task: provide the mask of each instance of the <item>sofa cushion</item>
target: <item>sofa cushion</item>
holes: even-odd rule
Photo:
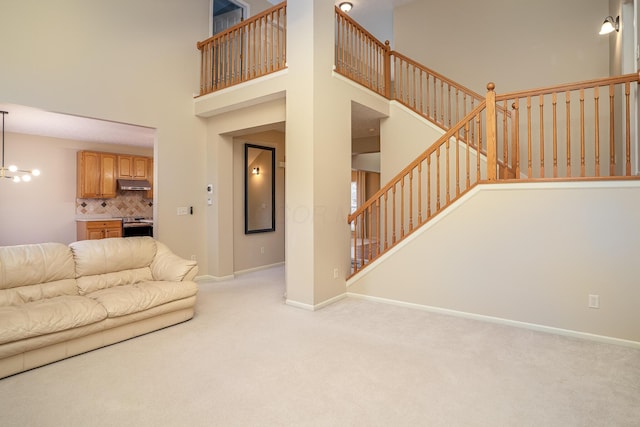
[[[0,307],[11,305],[18,305],[43,299],[66,295],[78,295],[78,287],[75,279],[65,279],[46,283],[17,287],[9,289],[0,290]]]
[[[0,247],[0,307],[12,305],[17,305],[46,298],[65,295],[78,295],[75,279],[75,267],[72,253],[69,247],[60,243],[35,244]]]
[[[0,247],[0,289],[7,289],[16,287],[40,284],[75,278],[75,269],[74,260],[70,248],[60,243],[35,244]]]
[[[106,310],[109,318],[121,316],[145,310],[167,303],[185,298],[191,297],[197,293],[197,287],[196,283],[191,281],[179,282],[155,281],[150,281],[130,285],[113,287],[104,289],[86,295],[100,303]]]
[[[152,280],[151,270],[148,266],[141,268],[102,274],[78,277],[77,284],[80,295],[85,295],[99,290],[117,286],[129,285],[140,282]]]
[[[87,240],[75,242],[69,245],[72,251],[75,262],[75,269],[76,277],[90,276],[141,268],[149,267],[156,253],[156,244],[154,239],[150,237],[131,237],[129,238],[112,238],[97,240]]]
[[[78,296],[59,296],[52,298],[41,300],[19,305],[0,307],[0,344],[75,328],[91,324],[105,319],[107,315],[105,308],[95,301],[89,298]]]

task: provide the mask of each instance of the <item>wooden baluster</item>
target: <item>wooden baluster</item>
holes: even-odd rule
[[[439,212],[441,204],[440,203],[440,146],[438,146],[436,150],[436,205],[436,212]]]
[[[486,156],[487,160],[487,180],[491,182],[496,180],[497,159],[497,123],[496,112],[495,87],[494,83],[487,83],[486,108],[487,134],[487,152]]]
[[[566,176],[570,178],[572,174],[571,167],[571,128],[570,123],[571,119],[570,108],[571,110],[570,103],[570,92],[566,91],[565,95],[566,99],[566,133],[567,155],[567,169]]]
[[[418,106],[417,99],[418,101],[417,89],[418,85],[416,83],[416,67],[412,65],[412,74],[413,80],[412,85],[413,83],[412,92],[412,98],[413,96],[412,102],[412,106],[414,110],[417,110]]]
[[[422,161],[420,161],[417,166],[418,172],[418,226],[422,225],[423,222],[422,217]]]
[[[358,224],[357,217],[358,219],[357,215],[353,220],[353,260],[352,269],[353,273],[357,272],[358,271],[357,252],[357,234]]]
[[[544,112],[543,114],[544,106],[544,96],[540,94],[539,99],[540,133],[540,139],[539,143],[540,147],[540,178],[545,178],[544,163]]]
[[[400,237],[403,238],[405,234],[405,226],[404,222],[405,214],[405,189],[404,191],[405,176],[403,176],[400,182],[401,186],[400,191],[401,189],[401,194],[400,217]]]
[[[630,114],[630,83],[626,81],[625,86],[625,129],[626,133],[625,137],[626,161],[625,176],[631,176],[631,160],[630,153],[631,149],[630,128],[631,115]]]
[[[557,153],[558,146],[557,148],[557,95],[555,91],[552,95],[552,103],[553,125],[553,177],[557,178],[558,174]]]
[[[615,148],[614,144],[615,138],[615,123],[614,94],[615,89],[612,83],[609,87],[609,115],[610,119],[609,128],[609,143],[610,165],[610,176],[615,176]]]
[[[365,221],[364,210],[362,213],[361,229],[360,240],[361,244],[360,245],[361,249],[360,254],[361,266],[364,267],[365,263],[365,225],[366,225]]]
[[[384,196],[384,218],[385,222],[384,239],[384,246],[385,252],[388,248],[388,231],[389,233],[388,226],[389,221],[388,218],[388,191],[385,191]]]
[[[376,250],[376,257],[379,256],[380,252],[381,236],[381,227],[380,206],[380,198],[376,198],[376,245],[375,243]]]
[[[412,231],[413,229],[413,171],[412,169],[409,173],[409,226],[409,230]]]
[[[512,152],[514,153],[515,161],[514,170],[514,174],[516,179],[520,179],[520,156],[519,137],[520,133],[519,128],[519,100],[517,97],[512,104],[512,109],[514,112],[513,135],[513,143]]]
[[[436,81],[437,79],[434,75],[433,78],[433,118],[434,122],[437,122],[438,109],[437,108],[437,83]]]
[[[460,131],[456,130],[454,137],[455,149],[455,174],[456,180],[455,184],[456,198],[460,195],[460,172],[459,155],[460,135]]]
[[[466,160],[466,173],[465,190],[468,190],[470,187],[470,155],[471,145],[469,139],[468,140],[469,134],[469,122],[466,122],[464,126],[465,131],[464,132],[467,139],[466,142],[465,156]]]
[[[450,138],[447,138],[445,144],[446,153],[445,154],[445,174],[446,182],[445,186],[446,194],[445,192],[446,198],[446,204],[448,205],[450,201]]]
[[[475,122],[474,130],[475,128],[474,137],[477,139],[473,141],[477,151],[476,152],[476,182],[478,182],[482,179],[481,176],[481,135],[480,131],[481,119],[481,115],[477,114],[475,118]]]
[[[372,258],[373,253],[372,242],[373,241],[372,236],[372,224],[373,220],[372,209],[372,205],[369,205],[367,209],[368,215],[368,235],[366,236],[368,239],[368,249],[369,255],[368,260],[370,261]]]
[[[445,125],[444,112],[444,81],[440,79],[440,122],[443,126]]]
[[[405,65],[404,82],[404,93],[405,97],[404,100],[405,104],[409,104],[410,90],[409,83],[410,79],[409,72],[409,63],[406,61],[404,61]]]
[[[508,170],[509,168],[509,163],[508,130],[508,124],[506,110],[507,112],[507,100],[503,100],[502,111],[503,133],[503,171],[502,178],[505,179],[509,178]]]
[[[532,177],[532,128],[531,105],[531,97],[527,95],[527,129],[528,159],[528,178],[531,179]]]
[[[595,129],[594,141],[595,157],[595,176],[598,177],[600,176],[600,160],[599,143],[600,145],[599,136],[599,88],[597,85],[594,89],[594,97],[595,121],[594,125]]]
[[[455,118],[455,122],[456,124],[459,123],[460,119],[459,112],[460,114],[459,99],[459,90],[456,86],[455,95],[455,109],[456,113]]]
[[[580,89],[580,163],[581,177],[585,177],[585,131],[584,108],[584,89]]]
[[[431,155],[428,155],[426,161],[427,159],[427,171],[426,175],[427,175],[426,181],[427,185],[427,213],[426,220],[428,220],[431,216]]]
[[[419,79],[420,84],[419,85],[419,92],[420,96],[419,105],[419,109],[420,113],[424,116],[425,115],[424,104],[424,100],[423,81],[423,77],[424,71],[420,70]]]
[[[430,77],[429,73],[426,73],[426,84],[425,82],[426,88],[426,116],[431,119],[430,112]]]
[[[451,121],[452,115],[451,108],[452,104],[451,99],[451,85],[447,84],[448,89],[447,92],[447,116],[448,125],[447,129],[451,129]]]
[[[392,245],[395,244],[396,240],[396,184],[394,184],[392,188],[392,241]]]
[[[385,40],[385,50],[384,65],[385,69],[384,72],[385,84],[384,82],[385,88],[385,95],[388,99],[392,99],[391,84],[391,55],[390,44],[389,40]],[[395,98],[395,93],[393,95]],[[395,57],[394,60],[395,63]]]

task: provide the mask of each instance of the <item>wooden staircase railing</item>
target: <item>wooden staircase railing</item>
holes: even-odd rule
[[[640,73],[498,95],[493,83],[488,84],[486,97],[475,108],[347,218],[352,230],[352,275],[359,272],[479,183],[569,180],[639,179],[632,175],[631,158],[632,123],[631,92],[637,90]],[[505,109],[511,106],[515,114],[511,122],[505,113],[500,121],[499,107]],[[512,169],[500,168],[500,164],[513,165]],[[605,99],[605,107],[601,107],[601,94]]]
[[[454,125],[439,139],[347,218],[353,231],[352,248],[352,273],[355,274],[371,262],[392,248],[480,182],[489,180],[488,169],[481,153],[486,134],[483,124],[486,120],[486,101],[481,101],[472,111]]]
[[[286,68],[286,1],[277,5],[203,41],[197,43],[197,48],[201,51],[200,88],[200,96],[263,76]]]

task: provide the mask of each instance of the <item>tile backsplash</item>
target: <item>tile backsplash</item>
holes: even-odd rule
[[[153,217],[153,200],[142,197],[145,192],[139,191],[120,191],[116,198],[102,199],[76,199],[76,216],[90,216],[95,215],[115,217]]]

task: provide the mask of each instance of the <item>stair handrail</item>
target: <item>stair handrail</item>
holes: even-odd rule
[[[347,221],[354,230],[352,275],[389,250],[479,183],[491,179],[489,170],[482,171],[481,163],[483,143],[482,120],[481,116],[487,108],[486,100],[481,100],[479,104],[461,120],[444,133],[440,138],[397,174],[362,205],[347,217]],[[418,189],[416,193],[413,192],[414,180]],[[409,188],[407,198],[405,194],[406,183]],[[422,173],[425,163],[427,172]],[[401,195],[396,197],[398,187]],[[459,149],[462,144],[467,149]],[[455,162],[455,167],[451,167],[451,162]],[[471,163],[471,154],[475,160]],[[414,201],[418,207],[414,209]]]

